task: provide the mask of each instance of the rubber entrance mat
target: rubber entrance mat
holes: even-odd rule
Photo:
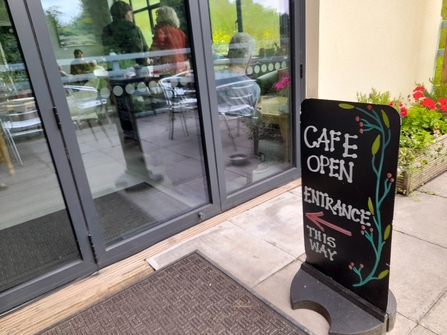
[[[311,334],[304,327],[280,312],[249,289],[240,284],[229,275],[211,263],[198,252],[194,252],[152,274],[135,284],[91,307],[39,333],[40,334],[151,334],[161,335],[236,334],[242,335],[257,334],[275,334],[279,335],[296,334]]]

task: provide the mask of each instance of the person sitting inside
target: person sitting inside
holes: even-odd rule
[[[89,72],[89,68],[88,64],[84,59],[82,50],[78,49],[74,49],[74,54],[75,60],[73,60],[70,66],[70,74],[74,75],[78,75],[85,74]]]
[[[217,97],[220,111],[226,105],[236,107],[234,108],[229,108],[231,114],[237,114],[243,116],[253,116],[256,111],[256,104],[260,97],[260,87],[256,82],[246,75],[246,71],[251,62],[254,48],[254,39],[247,33],[240,32],[234,35],[230,41],[228,55],[229,63],[229,67],[215,73],[217,89]],[[236,108],[238,106],[249,105],[251,108]]]

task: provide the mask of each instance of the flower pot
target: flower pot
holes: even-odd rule
[[[420,157],[418,161],[426,160],[428,162],[424,166],[411,174],[403,173],[396,178],[396,192],[408,195],[417,188],[423,185],[433,179],[447,170],[447,155],[444,151],[442,154],[437,154],[436,150],[441,145],[447,147],[447,135],[443,135],[437,139],[435,144],[433,144],[428,154]]]

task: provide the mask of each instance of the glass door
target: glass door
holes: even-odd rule
[[[220,144],[216,150],[220,152],[219,159],[221,196],[224,200],[223,208],[227,208],[236,202],[242,202],[254,194],[264,192],[274,177],[277,184],[282,177],[285,181],[296,178],[298,173],[293,154],[297,148],[293,131],[298,121],[295,104],[300,103],[299,78],[296,74],[296,62],[292,62],[292,56],[299,48],[300,35],[291,40],[291,25],[300,23],[298,14],[293,20],[289,3],[293,3],[294,12],[298,12],[298,3],[285,0],[257,1],[245,1],[209,0],[208,4],[210,16],[210,36],[212,43],[206,47],[211,49],[213,63],[210,75],[214,80],[216,96],[211,113],[216,116],[214,122],[216,142]]]
[[[15,3],[11,9],[4,0],[0,0],[0,214],[0,313],[16,305],[39,295],[78,276],[95,271],[96,267],[88,240],[88,235],[80,209],[80,204],[75,193],[68,162],[53,112],[51,99],[45,79],[30,25],[26,23],[16,26],[13,19],[26,14],[23,4]]]
[[[136,239],[146,245],[166,235],[165,231],[174,231],[183,225],[178,223],[167,227],[168,223],[182,218],[190,225],[200,222],[201,216],[197,212],[211,202],[210,190],[202,130],[203,116],[201,112],[190,22],[190,9],[187,1],[134,0],[130,1],[76,0],[65,3],[48,0],[41,0],[39,5],[29,0],[30,11],[37,21],[44,16],[49,35],[43,34],[37,38],[47,54],[46,61],[47,71],[57,73],[57,79],[51,83],[60,111],[64,136],[75,168],[76,180],[95,248],[100,264],[105,264],[125,254],[131,254],[135,249],[125,244]]]

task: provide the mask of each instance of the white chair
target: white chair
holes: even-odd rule
[[[173,139],[174,129],[174,122],[176,118],[176,113],[181,115],[182,128],[186,136],[189,137],[189,134],[186,122],[186,114],[188,111],[197,109],[197,100],[195,97],[195,90],[191,87],[194,83],[194,78],[193,71],[185,71],[173,76],[164,78],[159,81],[159,83],[164,93],[168,107],[168,128],[170,135],[170,139]]]
[[[98,115],[99,112],[103,112],[107,114],[106,105],[108,100],[100,98],[100,97],[96,88],[88,86],[65,85],[67,102],[70,110],[71,117],[74,123],[79,130],[82,130],[81,126],[82,122],[86,122],[91,130],[96,141],[98,140],[92,126],[91,121],[96,121],[104,133],[111,144],[113,145],[104,126],[103,125]]]
[[[240,118],[252,118],[255,113],[257,101],[257,97],[254,96],[256,81],[247,78],[246,80],[236,81],[216,86],[216,90],[218,101],[218,112],[224,119],[228,132],[228,134],[232,141],[235,151],[237,151],[237,147],[228,120],[237,119],[237,134],[239,137],[240,131]]]
[[[35,107],[34,98],[27,98],[25,99],[18,99],[10,101],[7,104],[8,111],[5,115],[7,120],[0,123],[5,134],[6,141],[11,147],[15,157],[20,164],[24,165],[14,140],[15,136],[16,137],[44,132],[41,125],[41,120]]]

